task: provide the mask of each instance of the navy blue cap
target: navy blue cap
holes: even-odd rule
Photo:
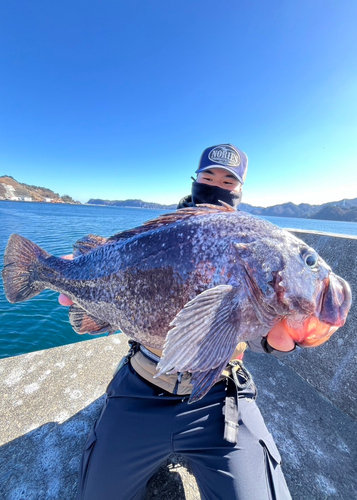
[[[198,168],[196,171],[197,174],[202,172],[211,168],[221,168],[226,170],[233,174],[243,185],[246,177],[248,166],[248,158],[246,154],[236,147],[230,144],[221,144],[223,145],[213,146],[205,149],[201,157]]]

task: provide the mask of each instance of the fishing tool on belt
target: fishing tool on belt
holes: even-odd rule
[[[227,388],[226,387],[227,393],[222,411],[224,415],[225,424],[224,431],[224,439],[229,442],[235,444],[237,444],[239,423],[238,420],[238,408],[239,392],[249,387],[253,380],[251,375],[240,360],[231,360],[221,375],[226,378]]]

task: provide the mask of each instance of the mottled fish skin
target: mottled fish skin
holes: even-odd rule
[[[96,333],[120,330],[132,338],[152,348],[165,349],[160,367],[161,372],[192,371],[196,391],[192,399],[202,397],[213,383],[232,354],[237,343],[266,335],[275,323],[285,317],[294,322],[312,315],[324,315],[332,325],[343,326],[351,303],[351,294],[347,283],[332,273],[331,269],[311,248],[288,232],[260,218],[225,207],[202,206],[198,208],[183,209],[107,239],[90,235],[75,244],[75,258],[71,261],[51,256],[31,242],[18,235],[11,235],[5,254],[3,276],[5,292],[10,303],[25,300],[48,288],[66,294],[74,303],[70,311],[71,324],[78,333]]]

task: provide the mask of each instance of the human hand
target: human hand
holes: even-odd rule
[[[293,350],[295,346],[295,342],[289,334],[283,321],[278,322],[268,334],[266,338],[269,346],[276,350],[287,352]]]
[[[70,306],[74,303],[66,295],[62,294],[60,294],[58,298],[59,303],[64,306]],[[73,260],[73,254],[69,254],[64,256],[61,258],[68,260]]]

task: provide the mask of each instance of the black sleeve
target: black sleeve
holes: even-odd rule
[[[193,207],[192,196],[190,195],[186,195],[188,196],[183,197],[179,202],[177,206],[177,209],[185,208],[189,207]]]

